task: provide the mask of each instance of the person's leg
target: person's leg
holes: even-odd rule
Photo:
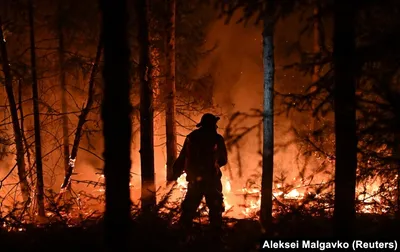
[[[211,228],[215,230],[220,230],[222,227],[222,215],[225,210],[224,201],[222,190],[222,184],[220,180],[218,179],[207,184],[205,192],[205,196],[207,205],[209,209],[209,219]]]
[[[187,192],[181,206],[182,210],[181,216],[179,221],[182,226],[186,228],[188,228],[192,226],[193,220],[195,216],[197,209],[200,204],[203,197],[203,193],[201,189],[201,186],[197,183],[189,183],[188,185]]]

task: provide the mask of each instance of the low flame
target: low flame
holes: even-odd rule
[[[237,218],[249,218],[256,217],[261,205],[261,192],[259,187],[246,187],[239,189],[225,176],[222,176],[221,181],[223,185],[223,189],[225,209],[225,216]],[[385,198],[380,196],[380,181],[373,181],[366,185],[359,185],[357,188],[357,200],[365,203],[359,205],[358,212],[365,213],[385,213],[389,211],[388,209],[383,209],[376,206],[380,204],[385,204]],[[307,192],[305,182],[293,177],[293,181],[297,186],[288,190],[287,187],[280,183],[275,183],[273,190],[273,198],[279,201],[302,204],[301,201],[306,199],[311,194]],[[78,224],[80,218],[79,214],[86,216],[101,215],[103,210],[94,210],[93,204],[89,203],[90,199],[86,200],[78,194],[77,197],[77,206],[69,212],[61,211],[60,214],[68,220],[68,225],[73,226]],[[171,197],[181,200],[186,192],[188,184],[186,180],[186,173],[183,173],[177,180],[176,188],[178,188],[179,193]],[[25,229],[21,227],[16,227],[2,223],[2,228],[11,231],[24,231]],[[326,207],[325,211],[330,212],[332,209],[330,203],[325,202],[321,205]],[[46,215],[49,219],[56,217],[55,213],[47,212]],[[94,191],[104,193],[104,187],[95,187]],[[323,193],[314,195],[316,199],[324,199]],[[104,174],[98,174],[98,180],[104,179]],[[394,187],[386,189],[393,192],[398,189]],[[198,208],[204,209],[205,206],[203,202]],[[307,205],[312,206],[314,202],[309,203],[307,200]],[[133,187],[133,180],[130,186]]]
[[[177,180],[177,184],[178,188],[180,188],[182,190],[186,190],[188,183],[186,180],[187,175],[185,174],[187,173],[183,173]]]
[[[233,205],[229,203],[228,197],[225,196],[228,195],[231,193],[231,185],[230,180],[224,177],[222,178],[223,184],[223,194],[225,195],[224,199],[224,203],[226,211],[232,208]],[[186,179],[187,175],[188,174],[184,173],[177,179],[177,186],[180,190],[180,191],[184,193],[186,192],[188,183]],[[201,208],[205,205],[201,204],[199,207],[200,208]]]
[[[247,195],[250,199],[248,200],[240,213],[245,217],[253,216],[259,210],[261,203],[261,191],[257,188],[243,188],[237,192],[236,195]],[[232,188],[230,180],[224,176],[222,178],[223,187],[224,201],[226,212],[232,209],[235,205],[234,195],[232,191]],[[283,195],[283,191],[273,192],[274,197],[282,197],[282,196],[286,199],[296,199],[300,200],[304,197],[304,193],[299,192],[296,188],[287,193]],[[186,180],[186,173],[183,173],[177,180],[177,186],[182,193],[186,192],[187,187],[188,183]],[[276,186],[278,189],[282,187],[279,183]],[[203,205],[200,205],[199,208],[203,208]],[[235,206],[239,208],[241,206]]]
[[[229,179],[224,176],[222,178],[223,185],[224,201],[226,209],[226,212],[234,207],[242,207],[235,203],[235,195],[246,195],[246,203],[240,213],[245,217],[250,217],[255,215],[259,211],[261,204],[261,192],[259,188],[243,188],[236,193],[233,192],[231,183]],[[357,187],[358,200],[366,203],[359,211],[363,213],[374,213],[376,210],[372,203],[376,202],[378,203],[382,202],[380,196],[375,194],[379,190],[379,186],[377,182],[371,184],[366,188],[367,193],[361,193],[365,189],[360,186]],[[287,200],[295,200],[300,201],[305,199],[308,194],[303,191],[304,186],[300,184],[286,193],[283,192],[283,185],[277,182],[274,186],[273,198],[279,198]],[[187,186],[186,175],[184,172],[177,180],[178,187],[181,192],[186,192]],[[316,194],[314,198],[321,198],[321,195]],[[293,181],[297,180],[296,176]],[[328,207],[329,204],[325,203]],[[202,204],[199,208],[203,207]]]

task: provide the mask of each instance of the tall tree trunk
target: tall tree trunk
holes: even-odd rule
[[[270,235],[272,222],[273,199],[273,165],[274,143],[274,118],[273,114],[274,108],[273,104],[274,100],[274,47],[273,43],[274,23],[266,16],[263,26],[263,54],[264,76],[264,102],[263,106],[264,112],[263,135],[262,179],[261,198],[260,220],[266,232]]]
[[[161,51],[158,44],[159,42],[160,32],[156,29],[158,21],[157,15],[152,14],[150,10],[148,12],[149,21],[148,19],[149,35],[150,65],[152,66],[151,71],[151,82],[153,97],[153,106],[154,116],[153,121],[154,129],[153,133],[154,137],[153,141],[156,143],[158,139],[157,140],[156,136],[161,136],[164,129],[162,126],[164,125],[163,120],[165,121],[163,113],[157,113],[157,111],[162,111],[165,107],[165,100],[161,99],[162,94],[161,89],[163,87],[162,82],[162,77],[163,72],[162,67],[160,62],[162,57]]]
[[[320,0],[314,0],[313,21],[313,53],[320,56],[317,57],[318,60],[321,59],[322,35],[321,31],[322,27],[320,11]],[[321,68],[319,64],[315,64],[313,68],[312,77],[312,83],[316,83],[319,80]],[[312,118],[313,122],[312,126],[314,131],[318,130],[321,127],[317,118]],[[309,92],[313,92],[312,88]]]
[[[132,106],[130,100],[130,92],[131,88],[130,77],[130,62],[129,64],[130,53],[127,34],[127,26],[128,18],[126,0],[100,0],[100,6],[102,14],[102,30],[101,34],[104,46],[104,68],[103,72],[104,86],[104,92],[101,115],[103,121],[104,151],[103,155],[105,160],[104,170],[106,186],[105,227],[107,247],[109,251],[128,251],[129,237],[129,232],[131,221],[130,209],[131,205],[129,181],[130,183],[131,155],[131,141],[132,129],[131,118]]]
[[[29,185],[27,180],[25,163],[24,156],[24,149],[23,140],[19,123],[18,113],[15,99],[13,91],[12,76],[8,58],[6,45],[6,41],[3,35],[2,25],[2,21],[0,16],[0,48],[2,63],[2,67],[5,79],[5,85],[7,96],[9,103],[11,116],[15,142],[16,148],[16,160],[18,171],[18,175],[20,183],[20,187],[22,195],[24,202],[29,202],[30,198],[30,190]]]
[[[154,116],[153,121],[154,129],[153,133],[154,137],[153,142],[154,140],[155,145],[160,138],[161,138],[164,131],[164,125],[163,121],[165,121],[163,113],[157,113],[157,111],[161,111],[165,108],[164,103],[165,105],[165,100],[161,99],[162,94],[161,89],[163,86],[162,77],[162,73],[160,61],[161,52],[157,44],[159,36],[156,31],[152,31],[152,20],[149,20],[149,27],[150,59],[150,63],[152,67],[151,75],[151,79],[153,98],[153,106]],[[149,12],[149,16],[151,15]],[[155,136],[159,136],[158,138]]]
[[[175,79],[176,66],[175,61],[175,38],[176,0],[167,0],[167,9],[169,16],[168,21],[166,27],[166,72],[166,87],[165,94],[167,95],[166,108],[166,140],[167,160],[166,164],[167,168],[167,181],[173,181],[173,173],[172,166],[176,159],[177,155],[177,144],[176,127],[175,118],[176,102],[175,98],[176,94]]]
[[[321,53],[321,42],[322,44],[321,37],[321,26],[320,9],[320,5],[319,0],[315,0],[315,4],[313,12],[313,51],[316,55]],[[314,83],[319,80],[320,69],[320,65],[319,64],[315,64],[313,69],[312,78],[312,82]]]
[[[355,34],[355,29],[356,1],[342,1],[336,0],[334,4],[334,39],[333,60],[335,75],[334,99],[336,147],[335,178],[335,204],[334,215],[335,231],[338,236],[347,236],[351,235],[352,230],[355,219],[356,172],[357,166],[357,149],[356,120],[356,99]]]
[[[33,6],[33,0],[29,0],[29,14],[30,36],[30,42],[31,64],[32,86],[33,103],[34,115],[34,124],[35,146],[35,152],[37,183],[37,193],[38,215],[41,217],[45,217],[44,198],[44,192],[43,169],[42,161],[41,144],[40,119],[39,111],[38,90],[36,66],[35,38]]]
[[[141,177],[142,181],[141,196],[142,211],[147,212],[156,205],[155,183],[154,166],[154,134],[153,117],[154,113],[153,102],[152,85],[151,80],[152,68],[149,57],[149,33],[148,29],[147,4],[147,0],[135,0],[136,6],[138,28],[139,56],[139,67],[140,89],[140,146],[141,168]]]
[[[22,85],[22,79],[18,80],[18,97],[20,120],[21,134],[25,148],[28,165],[29,169],[27,175],[26,174],[27,179],[30,178],[31,178],[32,173],[30,172],[32,167],[31,156],[30,150],[30,146],[27,140],[25,133],[25,124],[23,107],[22,105],[23,101],[22,96],[23,98]]]
[[[82,136],[83,127],[87,120],[87,117],[92,107],[93,103],[94,94],[95,80],[97,74],[102,52],[103,43],[102,41],[102,37],[100,36],[96,54],[91,73],[89,81],[88,95],[88,99],[86,104],[79,116],[77,127],[75,133],[74,140],[66,172],[63,183],[61,187],[61,192],[68,188],[70,184],[70,179],[74,169],[77,156],[79,148],[80,141]]]
[[[395,214],[397,220],[400,220],[400,132],[398,131],[399,127],[396,127],[396,129],[394,133],[394,142],[393,153],[392,155],[394,160],[393,166],[392,164],[393,169],[397,171],[397,193],[396,206],[397,208]],[[398,125],[400,125],[397,121],[396,123]]]
[[[67,97],[67,88],[65,68],[65,59],[64,54],[65,50],[64,45],[63,24],[64,20],[63,0],[59,0],[58,7],[58,48],[59,70],[59,79],[61,91],[61,102],[62,120],[63,142],[63,161],[65,177],[66,177],[69,170],[70,157],[69,146],[69,129],[68,124],[69,120],[67,112],[68,108]]]

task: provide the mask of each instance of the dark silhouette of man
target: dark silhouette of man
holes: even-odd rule
[[[220,230],[222,226],[222,215],[225,210],[223,199],[222,186],[221,180],[222,174],[220,168],[227,164],[227,151],[224,139],[221,135],[217,133],[217,123],[220,118],[212,114],[207,113],[202,116],[200,123],[196,124],[197,129],[190,133],[186,138],[182,149],[173,167],[175,178],[178,178],[184,170],[187,175],[188,186],[186,196],[182,203],[182,212],[180,220],[180,224],[185,228],[190,228],[201,200],[204,195],[209,211],[209,219],[211,227],[215,230]]]

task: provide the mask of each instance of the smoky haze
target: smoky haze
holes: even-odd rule
[[[219,45],[213,54],[203,61],[199,68],[199,72],[212,72],[215,81],[214,94],[214,101],[217,106],[222,108],[225,114],[220,123],[220,134],[228,123],[230,115],[235,112],[251,113],[253,109],[262,109],[263,83],[262,52],[262,31],[260,26],[250,22],[246,25],[234,23],[240,16],[239,12],[228,25],[224,24],[224,20],[218,20],[211,29],[207,41],[210,48],[215,42]],[[297,92],[302,90],[310,80],[294,70],[287,69],[283,70],[284,66],[299,60],[299,55],[294,52],[289,54],[289,47],[298,40],[300,31],[303,25],[299,21],[299,17],[295,15],[278,23],[276,27],[275,42],[275,57],[276,61],[275,86],[276,90],[283,93]],[[237,155],[237,150],[231,151],[229,165],[236,185],[243,185],[250,175],[262,172],[259,165],[260,136],[256,130],[244,138],[240,143],[241,168],[242,172],[239,171],[239,161]],[[275,116],[275,144],[280,146],[292,140],[293,136],[288,130],[294,124],[308,124],[306,116],[290,115],[282,114]],[[278,148],[275,157],[275,173],[285,171],[289,177],[296,177],[298,164],[297,157],[299,153],[296,145],[292,144],[283,149]],[[249,119],[242,122],[241,126],[250,126],[256,124],[260,119]],[[277,111],[283,110],[277,98],[274,106]],[[310,38],[304,37],[302,43],[307,43]],[[230,174],[226,170],[225,175]]]
[[[189,117],[177,114],[178,126],[178,144],[182,145],[185,137],[200,119],[202,113],[211,112],[220,114],[219,133],[223,135],[232,114],[236,112],[250,113],[254,109],[262,110],[263,82],[261,27],[250,22],[245,28],[243,24],[234,24],[241,14],[237,13],[233,18],[230,24],[224,24],[224,20],[217,20],[210,28],[205,49],[211,48],[217,43],[218,47],[198,64],[197,75],[209,73],[214,77],[214,102],[215,108],[200,113],[192,112]],[[302,26],[296,15],[276,24],[275,45],[276,71],[275,78],[276,82],[275,87],[279,92],[289,92],[300,91],[309,80],[293,70],[282,70],[283,66],[299,59],[297,54],[288,55],[288,47],[297,40]],[[259,177],[261,170],[260,164],[261,158],[259,154],[262,142],[258,133],[255,129],[241,141],[238,148],[233,148],[229,154],[229,164],[223,168],[224,179],[230,179],[233,191],[237,191],[245,186],[248,179],[253,175],[257,175],[256,184],[260,184]],[[99,181],[100,177],[97,168],[101,169],[103,165],[101,159],[103,148],[101,131],[90,136],[90,141],[83,137],[82,147],[87,149],[90,143],[91,150],[96,156],[82,149],[78,155],[74,179]],[[157,189],[160,188],[159,197],[165,190],[165,119],[162,112],[155,111],[155,164]],[[289,178],[297,177],[299,164],[297,158],[299,153],[298,148],[294,143],[283,149],[278,148],[275,157],[275,173],[285,172]],[[284,145],[293,139],[293,134],[287,131],[294,124],[308,124],[305,116],[288,116],[283,114],[275,116],[275,145]],[[132,199],[138,201],[140,194],[140,135],[137,128],[139,122],[134,117],[134,129],[132,151]],[[64,172],[60,160],[61,153],[57,151],[45,159],[46,186],[58,192],[62,181]],[[7,157],[0,165],[0,173],[2,177],[10,170],[13,164],[13,157]],[[76,191],[84,190],[96,194],[101,193],[100,187],[95,188],[84,183],[74,184]],[[240,126],[249,127],[260,122],[261,118],[247,118],[241,122]],[[71,132],[75,129],[77,121],[76,116],[70,116]],[[229,196],[231,205],[239,204],[240,196]],[[86,92],[81,93],[79,98],[75,95],[79,105],[86,99]],[[280,110],[279,99],[275,103],[275,109]],[[44,153],[48,152],[54,144],[45,147]],[[51,99],[60,100],[54,93]],[[137,96],[132,103],[137,104]],[[12,178],[17,179],[15,171]],[[91,117],[96,117],[96,113],[92,113]],[[73,133],[69,141],[73,142]],[[86,84],[88,80],[80,80]]]

